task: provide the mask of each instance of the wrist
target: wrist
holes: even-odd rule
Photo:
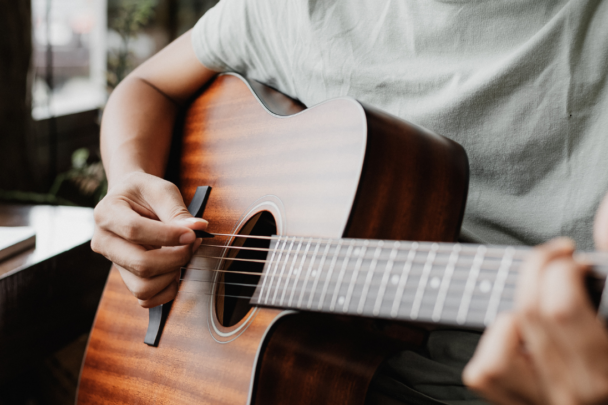
[[[163,176],[165,168],[165,156],[158,156],[157,151],[152,151],[136,142],[131,141],[122,144],[111,153],[104,153],[103,159],[109,188],[135,173],[145,173],[159,177]]]

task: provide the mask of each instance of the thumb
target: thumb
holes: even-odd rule
[[[163,183],[146,188],[146,193],[154,194],[150,198],[146,198],[150,203],[157,217],[164,223],[169,223],[197,230],[206,230],[208,223],[206,220],[193,217],[186,208],[183,198],[178,188],[174,184],[162,179],[157,179]]]
[[[594,236],[595,244],[598,250],[608,251],[608,193],[600,205],[600,206],[596,215],[594,226]]]

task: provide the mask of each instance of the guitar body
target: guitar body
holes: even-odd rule
[[[460,229],[468,185],[468,163],[463,149],[458,144],[346,98],[331,100],[301,112],[302,106],[275,91],[257,84],[255,93],[245,80],[235,75],[221,75],[194,101],[184,117],[180,164],[180,188],[187,204],[192,198],[197,186],[213,186],[204,216],[210,223],[209,232],[221,234],[248,233],[252,228],[252,221],[263,212],[270,214],[274,233],[293,236],[376,238],[404,240],[454,241]],[[178,294],[171,308],[157,348],[143,344],[149,312],[139,307],[123,283],[116,269],[112,270],[98,310],[80,378],[78,397],[79,404],[111,403],[116,404],[288,404],[329,403],[362,404],[374,371],[386,356],[397,350],[424,342],[424,332],[404,323],[253,307],[239,319],[226,321],[230,307],[222,295],[221,273],[200,271],[186,270]],[[189,267],[197,269],[221,269],[232,238],[219,236],[205,240]]]

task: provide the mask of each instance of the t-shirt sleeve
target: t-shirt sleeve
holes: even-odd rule
[[[291,88],[290,52],[286,49],[294,31],[287,20],[294,18],[294,11],[291,7],[292,2],[284,0],[222,0],[199,20],[193,29],[192,36],[192,44],[196,55],[200,62],[208,68],[219,72],[232,71],[263,82],[289,93]]]

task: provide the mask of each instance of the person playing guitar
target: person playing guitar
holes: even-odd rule
[[[603,321],[598,319],[584,288],[585,265],[573,259],[574,240],[580,248],[608,250],[608,197],[599,204],[608,187],[608,138],[604,133],[608,123],[608,2],[587,1],[455,2],[358,0],[354,2],[325,1],[224,0],[202,18],[196,26],[132,72],[113,92],[103,116],[101,146],[110,191],[95,210],[96,228],[91,247],[111,260],[118,268],[126,285],[145,309],[171,301],[178,292],[179,268],[187,263],[200,244],[192,230],[205,230],[207,221],[190,216],[177,187],[163,179],[173,126],[179,109],[220,71],[236,71],[272,86],[310,106],[329,98],[347,95],[434,130],[464,145],[471,160],[471,186],[461,239],[483,243],[536,245],[561,235],[571,237],[556,239],[537,247],[524,264],[514,312],[501,315],[477,343],[476,333],[455,331],[430,339],[426,352],[406,352],[386,361],[368,395],[368,403],[473,404],[482,401],[463,387],[462,382],[496,404],[591,404],[608,402],[608,336]],[[459,370],[468,361],[461,379]]]

